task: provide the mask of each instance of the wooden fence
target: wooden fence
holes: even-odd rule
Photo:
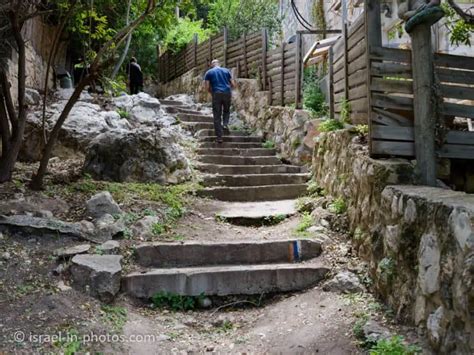
[[[392,156],[415,157],[413,100],[413,86],[411,60],[411,50],[386,48],[381,45],[380,24],[380,12],[375,4],[372,8],[366,4],[365,11],[333,46],[330,58],[331,111],[337,119],[347,113],[353,123],[369,124],[370,151],[372,156]],[[434,58],[435,70],[435,79],[437,83],[439,99],[432,104],[439,105],[443,123],[437,131],[438,145],[437,156],[446,158],[474,159],[474,132],[469,131],[464,127],[460,128],[453,123],[454,117],[474,119],[474,57],[469,57],[436,53]]]
[[[175,53],[168,51],[159,57],[159,76],[160,82],[165,83],[177,78],[194,68],[203,73],[209,68],[212,59],[219,59],[224,67],[237,68],[237,77],[259,79],[263,90],[268,91],[271,104],[275,105],[296,104],[297,108],[301,106],[302,57],[301,48],[301,35],[297,36],[296,42],[289,44],[283,43],[277,48],[269,50],[268,34],[266,30],[248,35],[245,35],[234,41],[228,41],[227,29],[220,34],[215,36],[199,44],[196,35],[194,40],[179,52]]]

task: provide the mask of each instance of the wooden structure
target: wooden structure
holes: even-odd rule
[[[347,113],[354,124],[369,124],[370,151],[372,156],[390,156],[415,157],[414,108],[412,69],[412,55],[410,50],[382,47],[379,2],[374,0],[365,1],[365,11],[348,29],[346,34],[334,44],[330,72],[331,89],[333,93],[331,108],[336,118],[340,118]],[[433,57],[435,81],[439,99],[432,102],[433,107],[438,105],[443,116],[442,123],[437,130],[437,140],[436,153],[437,157],[464,159],[474,159],[474,133],[463,127],[461,131],[452,123],[455,117],[474,119],[474,57],[470,57],[436,53]]]
[[[279,105],[294,104],[300,108],[302,103],[302,65],[301,34],[297,35],[296,43],[282,43],[276,48],[270,50],[267,32],[265,29],[259,32],[243,36],[234,41],[229,41],[226,29],[220,34],[199,44],[197,37],[183,49],[176,53],[168,51],[159,57],[159,76],[160,82],[165,83],[177,78],[194,68],[203,74],[210,66],[210,62],[214,59],[219,59],[224,67],[237,68],[237,77],[242,78],[252,78],[260,80],[262,89],[268,92],[272,105]]]

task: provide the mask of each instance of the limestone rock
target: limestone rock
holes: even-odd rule
[[[99,218],[107,214],[112,215],[121,214],[122,212],[119,206],[113,199],[109,191],[104,191],[95,195],[90,199],[86,202],[86,206],[88,215],[95,218]]]
[[[138,239],[145,240],[150,239],[153,237],[152,230],[153,225],[160,222],[161,221],[159,217],[155,216],[146,216],[136,222],[131,228],[131,230],[134,236],[140,238]]]
[[[39,105],[42,99],[40,94],[37,90],[29,88],[26,88],[25,93],[25,103],[28,105]]]
[[[115,255],[77,255],[72,259],[71,272],[74,287],[87,292],[92,296],[106,302],[112,302],[114,298],[120,289],[121,275],[122,268],[120,264],[122,257]]]
[[[355,274],[348,271],[343,271],[338,273],[334,278],[330,280],[325,284],[323,288],[325,291],[329,291],[345,293],[354,293],[363,292],[364,288],[359,279]]]
[[[388,339],[392,337],[391,333],[387,328],[382,326],[376,322],[372,320],[370,320],[365,323],[363,327],[364,337],[368,343],[376,343],[380,340],[384,339]]]
[[[110,240],[106,242],[97,247],[98,250],[104,254],[109,255],[111,255],[118,254],[120,250],[120,244],[118,241],[114,240]]]
[[[93,141],[87,154],[84,166],[84,170],[96,178],[121,182],[132,181],[140,182],[175,183],[184,181],[191,176],[191,172],[188,161],[182,148],[178,143],[181,137],[175,130],[169,129],[142,128],[127,132],[116,130],[112,130],[100,135]]]
[[[427,324],[428,337],[431,344],[435,349],[438,349],[440,344],[441,339],[443,339],[445,335],[447,322],[444,318],[445,314],[444,309],[441,305],[439,308],[428,317]]]
[[[429,295],[439,290],[440,259],[440,250],[436,236],[431,234],[424,234],[421,239],[418,260],[419,258],[419,262],[418,283],[424,295]]]
[[[88,252],[90,250],[91,246],[90,244],[80,244],[82,245],[78,245],[70,247],[57,249],[54,253],[58,258],[60,258],[64,259],[72,257],[79,254],[84,254]]]
[[[125,225],[122,220],[118,219],[116,220],[111,214],[106,214],[101,217],[95,221],[95,230],[94,237],[97,242],[105,242],[110,240],[116,237],[121,237],[125,230]]]

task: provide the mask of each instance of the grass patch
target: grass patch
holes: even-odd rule
[[[111,325],[114,331],[119,333],[122,332],[124,326],[127,320],[128,313],[125,307],[104,305],[101,307],[102,315],[105,321]]]
[[[275,142],[271,140],[266,140],[263,144],[262,142],[262,147],[266,149],[274,149],[275,147]]]
[[[342,197],[340,197],[336,199],[329,205],[329,208],[328,208],[331,213],[340,214],[342,214],[346,212],[348,207],[347,208],[347,204],[345,201]]]
[[[330,120],[326,120],[319,125],[318,130],[321,132],[330,132],[343,129],[344,128],[344,124],[342,121],[333,119],[328,119]]]
[[[154,307],[160,309],[169,309],[173,311],[186,311],[193,310],[197,308],[200,300],[205,297],[204,295],[196,296],[184,296],[172,293],[164,292],[159,292],[152,297],[152,302]]]
[[[296,228],[295,233],[297,235],[303,237],[308,237],[309,235],[310,234],[306,231],[313,225],[313,219],[310,213],[306,212],[304,212],[299,223]]]
[[[382,339],[377,342],[369,351],[369,355],[413,355],[422,353],[422,350],[419,346],[407,344],[404,342],[404,338],[400,336],[395,336],[389,339]]]

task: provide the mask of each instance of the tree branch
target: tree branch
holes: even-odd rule
[[[474,25],[474,15],[469,13],[465,11],[453,0],[447,0],[448,3],[453,9],[467,24]]]

